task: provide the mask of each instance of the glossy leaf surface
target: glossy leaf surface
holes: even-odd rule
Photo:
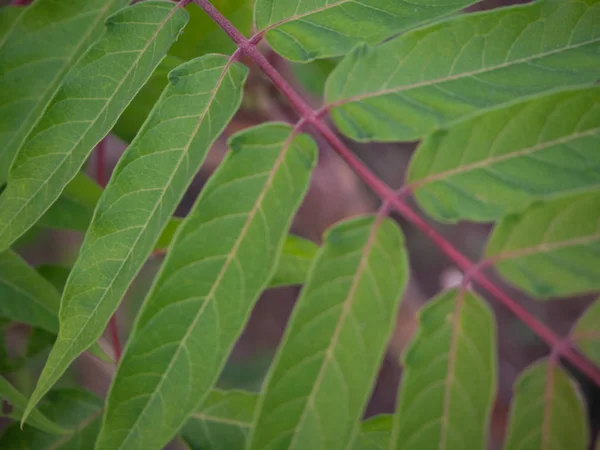
[[[410,166],[407,181],[413,186],[416,198],[422,208],[437,220],[448,221],[464,220],[479,221],[492,221],[512,212],[519,211],[535,200],[548,199],[600,188],[600,154],[597,150],[600,136],[600,87],[564,91],[537,98],[484,114],[433,134],[423,141]]]
[[[495,261],[495,266],[502,276],[510,282],[534,296],[544,298],[592,291],[600,289],[600,265],[598,264],[600,252],[600,191],[534,205],[521,214],[510,216],[500,221],[494,230],[487,245],[486,256]]]
[[[7,11],[2,10],[2,17],[11,16],[10,25],[1,20],[0,28],[4,34],[0,39],[0,84],[2,91],[0,98],[0,184],[6,181],[10,164],[28,133],[42,114],[44,108],[69,70],[87,49],[102,33],[104,21],[110,14],[127,5],[127,0],[75,0],[71,1],[53,0],[37,0],[28,8],[11,8]]]
[[[560,367],[547,361],[541,361],[528,368],[519,378],[516,383],[504,450],[519,450],[523,449],[532,450],[586,450],[589,445],[589,433],[586,414],[580,395],[573,381],[569,379],[568,374]]]
[[[487,448],[487,433],[496,387],[496,334],[493,314],[485,302],[473,293],[450,290],[440,295],[425,306],[419,314],[419,328],[403,358],[404,372],[397,404],[392,448],[398,450],[443,448],[447,450],[483,450]]]
[[[333,118],[343,133],[354,139],[364,141],[401,141],[414,140],[464,117],[531,95],[549,91],[564,86],[595,82],[600,76],[600,66],[596,63],[600,44],[600,2],[596,0],[542,0],[531,4],[497,9],[483,13],[467,15],[411,32],[377,47],[358,46],[337,67],[327,83],[326,101],[333,104]]]
[[[374,44],[408,29],[468,6],[474,0],[414,0],[410,2],[393,0],[255,0],[255,19],[258,30],[266,31],[267,40],[274,50],[286,58],[296,61],[310,61],[316,58],[324,58],[344,54],[357,44],[365,41]]]
[[[124,9],[107,19],[105,33],[87,52],[64,80],[38,122],[25,141],[11,168],[7,187],[0,197],[0,250],[7,248],[22,234],[33,225],[58,197],[69,181],[73,179],[93,148],[110,130],[120,114],[145,82],[166,53],[168,49],[186,23],[187,17],[183,10],[168,2],[158,1],[147,1]]]
[[[284,338],[264,386],[255,425],[250,438],[249,449],[344,449],[350,447],[355,438],[362,413],[395,323],[396,315],[407,277],[407,264],[402,235],[395,223],[388,219],[379,221],[372,217],[365,217],[340,223],[328,231],[291,318]]]
[[[213,386],[259,295],[270,279],[292,218],[306,191],[316,156],[316,146],[306,135],[294,136],[291,127],[276,123],[250,129],[234,136],[230,142],[231,151],[202,191],[192,211],[180,229],[140,313],[109,395],[107,412],[97,445],[97,449],[161,449],[197,409]]]

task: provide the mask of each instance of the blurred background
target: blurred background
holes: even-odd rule
[[[416,313],[428,300],[442,289],[459,284],[462,274],[425,236],[396,216],[406,236],[411,265],[411,278],[403,300],[396,328],[365,415],[366,417],[394,411],[397,388],[402,376],[400,358],[416,327]],[[334,223],[346,218],[376,211],[380,202],[323,141],[313,133],[320,147],[320,159],[308,194],[293,223],[292,232],[319,244],[324,230]],[[224,388],[239,388],[257,391],[268,368],[299,292],[299,286],[267,290],[260,300],[221,377],[220,386]],[[110,172],[146,117],[152,105],[165,85],[168,71],[183,61],[210,52],[231,54],[235,47],[198,7],[193,4],[187,7],[192,19],[184,33],[148,83],[130,106],[106,141],[105,152],[106,171]],[[548,349],[533,333],[484,292],[496,314],[499,338],[499,389],[492,422],[490,449],[501,449],[513,384],[517,376],[528,364],[547,354]],[[298,116],[257,68],[249,64],[252,69],[242,107],[213,149],[178,208],[176,215],[184,218],[208,178],[218,165],[227,151],[227,138],[239,130],[268,121],[297,122]],[[40,232],[21,246],[21,252],[31,264],[43,267],[48,264],[70,267],[74,261],[83,237],[81,233],[54,230]],[[346,142],[386,183],[395,188],[402,187],[406,168],[417,143],[360,145]],[[327,75],[335,65],[336,60],[325,60],[303,65],[289,63],[261,44],[260,48],[287,80],[316,108],[322,105],[322,93]],[[585,297],[536,303],[502,283],[492,272],[490,276],[514,298],[559,335],[565,335],[578,316],[590,302],[591,298]],[[162,260],[158,255],[150,259],[131,287],[117,314],[121,344],[125,343],[135,315]],[[80,384],[101,395],[105,395],[114,367],[84,354],[62,382],[63,385]],[[486,225],[462,223],[451,227],[434,224],[436,228],[470,258],[479,261],[490,228]],[[214,0],[213,4],[249,37],[252,33],[252,0]],[[30,393],[48,352],[42,336],[39,354],[13,373],[11,379],[22,392]],[[25,326],[5,326],[8,360],[19,359],[32,332]],[[578,378],[590,409],[589,414],[595,435],[600,428],[600,393],[582,377],[572,372]],[[513,0],[488,0],[471,7],[469,11],[493,8],[518,3]],[[96,177],[97,161],[93,155],[86,168],[90,177]]]

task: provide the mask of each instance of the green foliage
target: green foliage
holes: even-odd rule
[[[304,283],[306,279],[313,261],[318,251],[318,246],[312,242],[290,234],[285,241],[279,261],[275,272],[269,283],[269,288],[290,285],[299,285]]]
[[[374,44],[417,25],[458,10],[470,4],[474,0],[419,0],[410,2],[391,0],[334,0],[256,0],[255,17],[257,28],[266,33],[266,38],[273,49],[286,58],[295,61],[309,61],[344,54],[357,44],[364,41]]]
[[[521,214],[505,217],[497,226],[492,234],[486,250],[487,256],[495,261],[497,269],[509,281],[534,296],[545,298],[556,296],[562,296],[600,289],[600,267],[597,263],[600,249],[600,192],[594,192],[534,205]]]
[[[9,8],[1,14],[0,29],[3,34],[0,38],[0,83],[3,93],[0,99],[0,184],[6,181],[10,164],[32,126],[38,121],[45,107],[69,70],[80,57],[102,32],[104,19],[109,15],[128,3],[124,0],[90,0],[86,1],[36,0],[30,8]],[[63,138],[69,137],[63,131]]]
[[[376,47],[358,46],[339,64],[328,81],[325,99],[334,106],[332,113],[336,123],[344,134],[361,141],[377,140],[381,141],[414,140],[467,116],[505,104],[526,96],[550,91],[558,87],[597,81],[600,76],[600,67],[597,63],[597,53],[600,46],[600,29],[596,25],[600,19],[600,6],[596,0],[541,0],[531,4],[467,15],[408,33]]]
[[[254,303],[270,278],[293,214],[305,194],[316,157],[316,147],[307,136],[295,134],[290,126],[272,124],[251,129],[235,136],[230,142],[231,152],[203,190],[192,211],[178,232],[152,289],[144,303],[111,389],[104,423],[97,444],[98,448],[141,449],[161,449],[198,407],[216,380],[235,341],[241,332]]]
[[[600,347],[598,344],[600,341],[600,299],[597,299],[586,311],[578,321],[571,332],[570,338],[587,357],[596,364],[600,366]]]
[[[76,174],[93,148],[108,132],[119,115],[150,75],[186,23],[186,15],[181,9],[163,1],[147,1],[122,10],[108,19],[105,33],[87,52],[64,80],[38,122],[29,134],[11,167],[7,187],[0,197],[0,250],[4,250],[37,221],[40,217],[58,197],[66,185]],[[37,177],[31,177],[31,173],[36,173]]]
[[[520,449],[537,450],[549,449],[566,450],[586,450],[589,445],[589,431],[587,425],[586,414],[579,394],[575,385],[569,378],[566,372],[551,361],[540,361],[529,368],[520,376],[515,385],[515,394],[512,405],[507,436],[504,450],[516,450]]]
[[[419,314],[419,329],[404,357],[404,374],[399,395],[394,427],[392,448],[399,450],[422,448],[432,448],[482,450],[487,448],[487,430],[496,389],[496,336],[493,315],[483,300],[473,293],[453,290],[443,293],[429,303]]]

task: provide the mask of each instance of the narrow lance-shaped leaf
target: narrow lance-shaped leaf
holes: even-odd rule
[[[472,292],[452,290],[443,293],[423,308],[419,315],[419,330],[403,357],[404,373],[398,398],[392,446],[394,450],[431,449],[462,450],[482,450],[487,448],[488,426],[496,388],[496,336],[493,315],[484,301]]]
[[[333,118],[344,134],[361,141],[375,140],[388,141],[414,140],[466,116],[513,101],[521,97],[549,91],[561,86],[595,82],[600,76],[600,66],[597,61],[600,44],[600,2],[596,0],[541,0],[531,4],[467,15],[414,31],[376,47],[359,46],[339,64],[328,81],[326,89],[326,100],[333,105]]]
[[[486,258],[493,260],[500,274],[510,282],[534,296],[542,298],[571,295],[600,289],[600,191],[571,197],[534,205],[521,214],[506,217],[496,226],[487,245]]]
[[[210,147],[238,108],[247,71],[245,67],[237,64],[231,65],[226,57],[210,55],[183,65],[170,74],[171,85],[164,93],[138,135],[121,159],[97,206],[93,219],[63,293],[60,314],[60,332],[32,397],[32,403],[38,400],[58,379],[74,359],[100,337],[129,285],[150,254],[163,229],[199,168]]]
[[[591,305],[579,319],[572,330],[569,337],[579,350],[584,353],[587,357],[597,365],[600,366],[600,297]]]
[[[266,33],[266,38],[273,49],[286,58],[296,61],[310,61],[317,58],[324,58],[343,54],[351,50],[354,45],[361,42],[378,43],[387,38],[423,23],[459,10],[476,1],[474,0],[414,0],[410,2],[393,0],[257,0],[255,6],[256,27]]]
[[[70,431],[64,435],[52,435],[34,429],[26,424],[22,431],[18,424],[14,424],[5,431],[0,438],[0,448],[10,450],[88,450],[92,449],[100,427],[101,410],[102,402],[95,396],[85,391],[70,389],[63,389],[50,392],[40,410],[59,425]]]
[[[564,91],[526,101],[484,114],[433,134],[424,140],[415,155],[409,169],[407,182],[413,186],[418,204],[435,218],[444,221],[468,220],[477,221],[491,221],[521,209],[536,200],[554,198],[588,190],[597,190],[600,186],[600,153],[598,149],[600,134],[600,87]]]
[[[316,146],[306,135],[295,136],[290,126],[270,124],[240,133],[230,140],[231,151],[201,193],[192,211],[179,231],[150,293],[145,301],[110,391],[103,427],[97,443],[97,449],[161,449],[197,409],[216,381],[237,338],[243,329],[253,305],[271,277],[291,220],[307,189],[316,158]]]
[[[18,420],[25,407],[28,399],[22,394],[11,384],[7,381],[4,377],[0,376],[0,400],[5,400],[9,402],[12,410],[9,416]],[[41,412],[35,409],[31,414],[31,418],[30,422],[32,426],[41,430],[46,433],[57,435],[66,434],[68,430],[55,423]],[[4,449],[6,447],[0,447]]]
[[[41,115],[44,108],[66,74],[87,48],[96,40],[103,30],[103,23],[106,17],[127,4],[127,0],[76,0],[72,1],[50,0],[37,0],[27,8],[10,8],[2,9],[1,17],[20,15],[10,25],[0,22],[0,28],[4,34],[0,39],[0,84],[2,88],[2,95],[0,99],[0,184],[6,180],[10,164],[26,136]]]
[[[4,250],[33,225],[58,197],[68,182],[73,179],[95,145],[109,132],[120,114],[144,83],[161,60],[187,21],[186,12],[169,2],[157,1],[147,1],[125,8],[107,19],[105,33],[79,61],[64,80],[38,122],[26,139],[11,167],[7,188],[0,197],[0,250]]]
[[[515,392],[513,397],[506,440],[503,450],[585,450],[589,448],[589,433],[585,408],[576,387],[566,372],[555,363],[544,360],[534,364],[521,375],[515,385]]]
[[[392,220],[367,217],[347,221],[337,225],[327,232],[324,244],[315,261],[306,284],[288,325],[285,336],[263,389],[255,426],[249,439],[248,449],[295,449],[332,450],[349,448],[354,441],[362,413],[369,396],[390,336],[395,324],[397,312],[407,276],[407,262],[402,235]]]

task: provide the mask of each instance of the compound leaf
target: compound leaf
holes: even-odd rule
[[[77,356],[95,342],[101,335],[129,285],[150,254],[162,231],[214,141],[234,114],[241,100],[241,93],[247,70],[241,65],[230,65],[226,56],[209,56],[184,64],[170,74],[171,84],[165,91],[141,131],[122,157],[97,206],[94,216],[64,290],[61,303],[59,335],[46,364],[33,398],[37,398],[55,382]]]
[[[332,450],[349,448],[355,438],[361,416],[396,320],[396,315],[407,277],[407,263],[402,234],[395,223],[388,219],[366,217],[342,222],[328,231],[289,323],[282,343],[266,381],[259,405],[256,422],[249,439],[248,449],[323,449]]]
[[[598,263],[600,252],[600,192],[594,192],[534,205],[521,214],[506,217],[497,224],[487,245],[486,257],[494,261],[499,273],[510,282],[534,296],[544,298],[555,296],[563,296],[600,289],[600,267]]]
[[[4,34],[0,39],[0,84],[2,88],[0,99],[0,184],[6,180],[11,162],[28,133],[42,114],[44,108],[69,70],[86,50],[101,34],[105,17],[127,4],[127,0],[90,0],[86,1],[37,0],[28,8],[2,8],[0,28]],[[12,19],[10,25],[3,23],[6,15]]]
[[[496,338],[494,317],[486,303],[473,292],[450,290],[440,295],[424,307],[419,314],[420,327],[404,356],[404,372],[398,400],[394,427],[392,448],[397,450],[443,448],[447,450],[482,450],[487,448],[487,431],[496,388]]]
[[[493,221],[508,213],[521,210],[533,201],[553,198],[600,187],[600,153],[597,148],[600,135],[600,87],[564,91],[522,102],[466,120],[448,129],[434,133],[422,142],[409,168],[408,183],[412,185],[419,205],[435,218],[444,221],[468,220],[477,221]]]
[[[147,1],[125,8],[107,19],[105,33],[87,52],[65,78],[41,117],[25,141],[11,167],[7,187],[0,197],[0,250],[4,250],[33,225],[58,197],[68,182],[73,179],[95,145],[109,132],[119,115],[146,81],[176,38],[186,22],[187,16],[184,10],[168,2],[158,1]]]
[[[570,338],[580,351],[586,355],[591,361],[600,366],[600,299],[597,299],[585,312],[579,319],[570,334]]]
[[[569,378],[568,374],[556,364],[543,360],[532,365],[520,376],[515,385],[506,440],[504,450],[517,450],[521,449],[534,450],[586,450],[589,445],[589,433],[585,408],[575,385]]]
[[[378,43],[398,33],[461,9],[475,2],[471,0],[414,0],[409,2],[393,0],[257,0],[255,6],[255,18],[257,28],[266,34],[266,38],[273,49],[286,58],[296,61],[310,61],[317,58],[324,58],[344,54],[361,42]]]
[[[18,424],[11,425],[0,438],[0,448],[9,450],[88,450],[92,449],[97,436],[100,424],[102,402],[95,396],[85,391],[70,389],[62,389],[51,391],[40,407],[40,411],[55,422],[69,431],[61,435],[53,435],[36,430],[26,424],[22,431]]]
[[[97,445],[97,449],[140,449],[149,450],[162,448],[198,408],[216,381],[237,338],[242,331],[253,305],[271,277],[290,222],[308,187],[310,176],[316,161],[316,144],[305,135],[296,135],[288,125],[268,124],[238,134],[230,140],[231,151],[202,191],[192,211],[178,232],[152,288],[142,308],[110,391],[103,427]]]
[[[327,83],[326,99],[331,105],[334,120],[344,134],[361,141],[375,140],[384,141],[414,140],[466,116],[528,96],[564,86],[595,82],[600,76],[600,66],[597,61],[600,44],[600,2],[596,0],[542,0],[531,4],[499,9],[477,14],[470,14],[411,32],[377,47],[359,46],[337,66]]]

